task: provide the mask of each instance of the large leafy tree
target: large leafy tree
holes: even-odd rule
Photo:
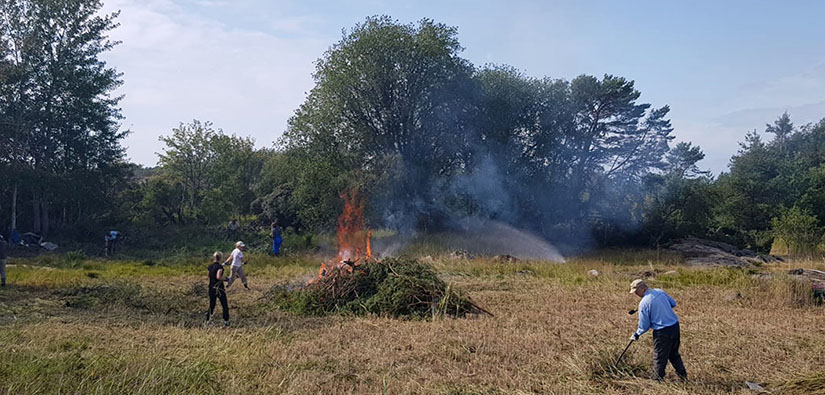
[[[2,0],[0,6],[0,79],[3,83],[0,89],[0,120],[2,139],[11,147],[0,160],[16,173],[12,197],[15,202],[20,191],[31,197],[33,230],[48,233],[53,203],[60,205],[67,221],[87,217],[106,205],[107,186],[123,178],[126,171],[122,163],[123,149],[119,143],[126,133],[119,130],[120,110],[117,105],[121,98],[112,94],[121,83],[121,75],[114,69],[107,66],[100,56],[117,44],[107,38],[108,32],[116,27],[117,14],[103,15],[99,13],[102,3],[98,0]]]
[[[403,219],[407,226],[428,227],[447,217],[471,215],[494,218],[548,232],[559,221],[576,226],[611,211],[606,203],[650,172],[662,170],[672,129],[667,118],[668,106],[657,109],[638,101],[640,94],[629,80],[608,75],[601,79],[583,75],[571,81],[531,78],[508,66],[490,66],[477,70],[458,55],[461,50],[455,29],[427,20],[405,26],[386,17],[370,18],[350,31],[319,60],[315,75],[316,85],[290,122],[281,147],[299,171],[284,177],[283,184],[292,185],[293,200],[303,195],[314,202],[320,196],[335,196],[354,183],[369,192],[375,207],[385,210],[384,220]],[[299,174],[316,174],[328,182],[315,183],[311,193],[297,193],[307,185],[295,182]],[[336,211],[330,209],[326,221],[314,222],[331,224]],[[623,195],[629,206],[636,196]],[[414,216],[397,215],[412,212]]]
[[[178,202],[183,206],[165,210],[162,215],[171,222],[186,222],[188,217],[206,221],[222,221],[232,216],[250,212],[251,204],[256,198],[253,190],[264,163],[269,154],[269,150],[256,150],[252,139],[225,134],[221,129],[215,129],[211,123],[194,120],[189,124],[180,124],[170,135],[159,137],[165,145],[162,153],[159,153],[161,176],[146,185],[147,199],[162,198],[168,207],[173,207],[171,203]],[[173,199],[174,192],[183,194],[182,199]]]
[[[572,228],[587,229],[592,221],[639,221],[629,212],[617,213],[637,205],[642,196],[625,193],[639,187],[644,176],[665,169],[672,129],[667,118],[669,107],[651,109],[651,105],[637,102],[640,95],[632,81],[608,75],[601,79],[590,76],[581,76],[571,81],[529,78],[508,67],[491,67],[479,72],[477,78],[482,89],[481,110],[485,120],[478,127],[483,145],[480,151],[493,157],[498,167],[506,176],[502,188],[514,195],[520,213],[516,221],[539,228],[565,223]],[[617,211],[617,200],[627,202]]]
[[[666,156],[665,172],[658,174],[651,174],[645,178],[644,223],[642,230],[649,241],[657,245],[662,241],[670,238],[692,236],[703,237],[709,234],[712,218],[715,192],[712,188],[710,172],[699,168],[698,164],[705,156],[700,147],[682,141],[671,149]]]
[[[408,203],[407,207],[396,207],[401,211],[415,208],[430,200],[430,195],[443,177],[455,172],[467,158],[467,121],[472,115],[472,66],[457,55],[461,50],[455,29],[426,19],[416,24],[402,25],[386,17],[372,17],[352,29],[318,61],[315,76],[316,86],[293,118],[282,142],[284,147],[314,158],[313,163],[351,173],[362,184],[373,184],[379,180],[392,180],[393,187],[379,190],[394,195],[386,201]]]

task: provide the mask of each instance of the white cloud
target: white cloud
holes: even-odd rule
[[[127,96],[121,103],[125,118],[122,126],[133,131],[125,141],[130,159],[139,163],[153,165],[161,148],[157,138],[182,122],[194,119],[209,120],[226,131],[254,137],[260,146],[268,145],[284,131],[288,119],[314,84],[311,78],[314,62],[333,41],[311,33],[302,35],[301,28],[306,23],[295,20],[284,24],[293,28],[289,39],[258,31],[239,29],[194,13],[189,9],[169,0],[113,0],[106,3],[104,11],[121,10],[120,27],[110,35],[123,43],[105,56],[108,62],[124,74],[125,85],[119,91]],[[220,5],[213,1],[211,7]]]

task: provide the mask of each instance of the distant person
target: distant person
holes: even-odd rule
[[[224,283],[225,280],[223,275],[224,270],[221,264],[222,255],[220,251],[213,254],[213,262],[208,268],[208,276],[209,282],[208,284],[209,306],[206,323],[210,323],[216,304],[216,299],[220,299],[224,323],[227,328],[230,324],[229,319],[229,311],[227,298]]]
[[[6,286],[6,271],[7,249],[8,244],[1,234],[0,236],[0,280],[2,280],[0,286]]]
[[[15,246],[20,245],[22,241],[20,233],[15,229],[12,229],[10,233],[10,239],[11,245]]]
[[[240,227],[240,226],[237,220],[233,219],[228,223],[227,228],[230,237],[233,238],[237,233]]]
[[[242,241],[235,242],[235,248],[224,263],[225,266],[231,262],[231,274],[226,284],[226,288],[230,287],[234,281],[239,276],[244,286],[247,290],[249,289],[246,277],[243,270],[243,266],[246,262],[243,252],[245,245]]]
[[[271,224],[271,234],[273,242],[272,247],[272,251],[274,256],[279,256],[282,243],[283,243],[282,232],[282,228],[277,224],[277,220]]]
[[[630,294],[635,294],[641,298],[638,308],[639,319],[638,328],[630,338],[634,341],[651,328],[653,329],[653,379],[660,381],[664,379],[666,364],[670,361],[679,377],[684,380],[687,378],[687,373],[679,353],[680,341],[680,330],[678,318],[673,310],[676,305],[676,301],[661,289],[649,289],[646,283],[640,279],[636,279],[631,284]]]
[[[110,230],[112,231],[107,232],[105,236],[105,250],[107,256],[112,256],[115,252],[116,248],[116,244],[117,244],[121,237],[121,233],[115,230]]]

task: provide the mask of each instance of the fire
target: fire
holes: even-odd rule
[[[355,266],[373,258],[370,241],[372,234],[371,230],[365,231],[363,212],[364,214],[365,200],[360,197],[357,190],[353,189],[348,192],[342,192],[340,196],[344,202],[344,208],[338,219],[337,231],[338,251],[336,259],[329,262],[322,263],[319,272],[319,277],[323,277],[331,270],[335,268],[344,268],[351,272]]]

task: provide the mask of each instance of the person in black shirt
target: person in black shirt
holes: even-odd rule
[[[224,280],[223,272],[223,267],[221,263],[222,256],[221,252],[215,252],[213,255],[213,263],[208,267],[209,275],[209,286],[208,290],[209,298],[209,310],[207,316],[207,325],[210,321],[216,305],[216,299],[220,299],[223,315],[224,325],[228,327],[229,325],[229,311],[226,293],[223,282]]]
[[[0,278],[2,279],[2,283],[0,283],[0,286],[6,286],[6,261],[7,257],[6,252],[7,243],[1,234],[0,237]]]

